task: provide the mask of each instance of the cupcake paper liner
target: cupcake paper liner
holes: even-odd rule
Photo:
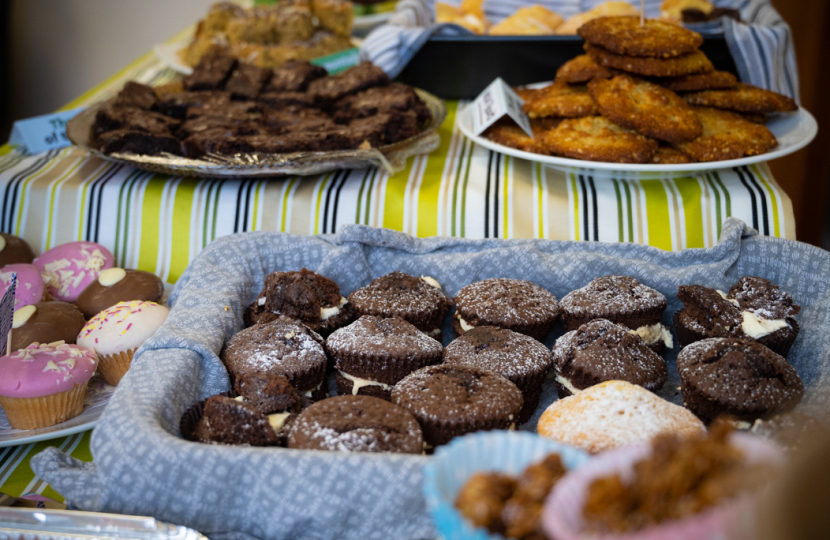
[[[497,431],[476,433],[457,438],[447,445],[438,448],[433,457],[424,467],[423,493],[439,537],[445,540],[504,540],[501,535],[493,534],[482,528],[474,528],[453,506],[460,489],[473,473],[485,471],[497,471],[518,476],[528,465],[538,462],[551,453],[559,453],[565,467],[570,470],[582,466],[590,457],[580,450],[548,440],[531,433]]]
[[[47,427],[60,423],[79,415],[83,410],[85,393],[88,385],[88,380],[81,384],[77,384],[70,390],[46,396],[30,398],[17,398],[0,396],[0,405],[3,409],[9,422],[14,429],[26,430]]]
[[[633,465],[650,454],[651,446],[647,444],[639,444],[604,453],[576,471],[570,472],[556,485],[546,501],[542,516],[542,526],[548,537],[560,540],[578,540],[586,537],[584,533],[583,509],[588,488],[595,479],[613,474],[620,474],[625,483],[633,478]],[[698,514],[684,519],[667,522],[640,530],[620,534],[590,535],[591,540],[743,540],[756,537],[746,528],[751,526],[752,520],[746,517],[752,508],[754,499],[751,495],[746,495],[709,508]],[[782,451],[774,444],[766,440],[740,433],[731,435],[731,442],[743,451],[749,463],[768,462],[783,466],[784,458]]]
[[[103,377],[108,385],[117,386],[120,381],[129,369],[136,349],[132,349],[127,351],[122,351],[114,354],[108,355],[97,354],[99,362],[98,367],[98,371]]]

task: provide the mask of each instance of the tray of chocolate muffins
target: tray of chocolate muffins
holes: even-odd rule
[[[198,176],[270,176],[286,174],[310,175],[333,170],[382,166],[392,173],[403,168],[406,157],[434,151],[441,141],[437,131],[448,113],[442,101],[428,92],[391,81],[382,70],[367,61],[335,75],[306,61],[292,60],[273,70],[262,68],[217,53],[204,56],[192,73],[179,82],[153,87],[129,81],[115,97],[84,110],[67,124],[68,139],[97,156],[164,174]]]

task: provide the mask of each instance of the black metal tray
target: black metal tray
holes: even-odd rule
[[[513,86],[552,80],[558,68],[567,61],[584,53],[582,37],[569,36],[432,36],[416,54],[398,77],[401,82],[421,88],[444,99],[473,99],[496,78],[500,77]],[[717,69],[737,74],[736,66],[723,34],[703,34],[704,42],[700,49],[707,55]]]

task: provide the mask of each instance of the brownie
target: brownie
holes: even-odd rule
[[[233,72],[225,85],[225,90],[230,92],[232,97],[236,99],[253,99],[257,97],[266,83],[272,76],[271,70],[265,68],[261,68],[254,65],[240,62]]]
[[[374,315],[382,317],[398,317],[404,319],[432,337],[439,338],[441,326],[448,311],[452,306],[451,300],[443,293],[439,284],[432,278],[415,277],[396,271],[371,281],[368,285],[349,294],[349,301],[360,315]]]
[[[276,134],[282,134],[299,131],[324,131],[337,127],[333,120],[321,111],[294,105],[290,105],[280,109],[266,108],[263,113],[262,121],[271,133]]]
[[[411,412],[421,425],[425,443],[433,447],[447,443],[454,437],[477,431],[509,428],[515,424],[523,403],[522,393],[512,382],[498,374],[470,367],[443,365],[435,365],[420,369],[399,382],[392,391],[392,402]]]
[[[260,412],[267,415],[277,412],[284,412],[299,413],[302,408],[302,399],[298,392],[291,384],[287,377],[273,373],[246,372],[236,377],[234,388],[238,394],[243,397],[245,402],[251,404]]]
[[[208,443],[254,446],[274,446],[278,444],[278,437],[267,417],[251,405],[225,396],[212,396],[206,400],[204,407],[204,413],[197,425],[195,432],[197,440]]]
[[[746,276],[739,279],[730,289],[727,293],[726,298],[737,303],[742,312],[743,320],[742,328],[745,334],[782,355],[786,357],[799,332],[799,328],[794,316],[800,312],[801,307],[795,303],[791,295],[766,279],[758,277]],[[758,324],[768,324],[764,320],[776,322],[781,327],[769,333],[765,333],[768,329],[758,328]]]
[[[274,320],[258,324],[236,333],[226,344],[220,356],[233,380],[251,373],[285,376],[300,393],[310,394],[315,400],[325,395],[324,383],[327,361],[322,338],[303,324],[287,317],[279,317]]]
[[[96,137],[107,131],[119,130],[140,131],[158,135],[171,136],[181,123],[177,120],[161,114],[130,106],[106,105],[97,111],[95,121],[92,128],[93,133]]]
[[[237,135],[237,126],[222,128],[215,128],[191,134],[181,142],[181,147],[184,155],[191,158],[197,158],[207,154],[212,154],[231,155],[237,153],[236,148],[242,148],[242,152],[250,152],[250,145],[244,143],[240,143],[244,138]]]
[[[306,90],[311,81],[325,77],[328,74],[324,68],[316,66],[305,60],[290,60],[274,70],[272,76],[265,86],[262,92],[302,92]]]
[[[722,413],[750,423],[760,418],[765,419],[792,409],[801,401],[804,390],[803,384],[795,369],[780,355],[759,343],[733,338],[711,338],[696,342],[682,349],[677,359],[684,405],[704,421],[711,421]]]
[[[758,420],[751,426],[750,433],[773,440],[789,451],[798,451],[830,443],[830,431],[819,421],[812,417],[795,412],[790,412],[775,416],[767,420]]]
[[[308,86],[309,93],[314,96],[316,102],[325,104],[332,103],[341,98],[375,86],[387,85],[390,81],[388,77],[384,71],[370,62],[363,62],[338,74],[314,80]]]
[[[95,142],[99,150],[104,153],[113,153],[118,152],[151,155],[166,153],[177,155],[181,154],[180,142],[172,136],[156,135],[146,132],[126,130],[114,130],[101,134]]]
[[[381,112],[374,116],[352,120],[342,132],[351,139],[350,148],[363,148],[367,145],[377,148],[409,138],[419,133],[419,129],[416,114],[410,110],[401,112]]]
[[[338,394],[363,394],[389,399],[392,387],[399,381],[417,369],[441,362],[442,346],[438,341],[427,336],[415,326],[398,317],[384,318],[371,315],[364,315],[350,325],[333,332],[326,341],[326,349],[335,362]]]
[[[350,96],[345,97],[336,102],[334,107],[336,120],[345,123],[353,119],[373,116],[381,112],[411,111],[415,113],[419,126],[424,124],[432,117],[429,109],[410,86],[399,83],[392,83],[386,86],[374,87]]]
[[[314,108],[314,97],[308,93],[302,92],[287,91],[273,92],[268,91],[260,94],[257,100],[270,107],[278,109],[295,106],[310,108]]]
[[[179,92],[170,94],[160,100],[159,109],[165,115],[180,119],[184,119],[190,108],[203,107],[208,107],[217,108],[226,105],[230,103],[230,94],[227,92],[198,91],[200,92]]]
[[[560,315],[561,309],[555,296],[543,288],[528,281],[505,278],[492,278],[473,283],[462,288],[455,298],[456,310],[452,320],[453,331],[459,336],[476,326],[495,326],[508,329],[541,340],[550,332]]]
[[[259,134],[261,127],[257,122],[237,119],[208,116],[204,116],[198,118],[187,120],[177,129],[176,136],[183,141],[193,136],[216,131],[213,136],[222,138],[230,136]],[[198,140],[208,140],[203,137]]]
[[[636,332],[659,354],[665,352],[666,347],[671,348],[673,344],[670,332],[660,322],[667,305],[666,297],[656,290],[642,284],[632,277],[625,276],[610,275],[594,279],[585,286],[570,293],[561,299],[562,316],[566,329],[572,331],[594,319],[605,319],[624,326]]]
[[[185,117],[189,120],[200,118],[209,118],[233,120],[240,122],[246,122],[260,120],[262,116],[262,106],[258,103],[254,101],[236,101],[232,102],[213,104],[209,103],[203,106],[194,106],[187,109]]]
[[[637,335],[630,333],[626,327],[604,319],[595,319],[564,335],[558,339],[553,349],[554,364],[556,372],[556,385],[560,399],[605,381],[620,380],[641,386],[651,391],[657,391],[667,382],[668,374],[666,362]]]
[[[156,94],[152,87],[133,81],[128,81],[114,99],[114,105],[124,107],[134,107],[145,110],[151,110],[155,108],[158,102]]]
[[[300,271],[286,272],[273,272],[266,277],[263,288],[254,304],[250,318],[255,323],[269,315],[282,315],[300,320],[308,327],[324,336],[328,335],[333,331],[352,322],[355,317],[355,313],[345,297],[341,296],[338,285],[329,279],[304,268]]]
[[[199,62],[193,69],[192,74],[185,77],[182,82],[186,90],[191,91],[214,90],[221,90],[237,64],[237,60],[227,55],[215,53],[210,53],[202,56]]]
[[[420,454],[423,450],[423,440],[421,430],[415,418],[404,409],[386,401],[367,396],[338,396],[318,402],[301,412],[292,426],[288,442],[288,448],[348,452],[386,452]]]
[[[488,326],[480,326],[472,329],[450,343],[444,350],[443,359],[445,365],[466,366],[490,371],[501,375],[515,384],[523,394],[523,405],[516,422],[520,424],[528,421],[537,407],[542,389],[542,385],[553,365],[553,356],[548,348],[538,341],[528,336],[500,328]]]
[[[743,319],[740,309],[733,303],[728,300],[717,290],[699,285],[687,285],[678,287],[677,296],[685,306],[673,315],[673,320],[675,329],[681,346],[686,346],[693,342],[712,337],[743,337],[741,326]]]

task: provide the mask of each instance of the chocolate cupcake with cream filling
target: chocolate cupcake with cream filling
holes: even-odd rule
[[[628,328],[604,319],[596,319],[582,325],[577,329],[567,333],[558,339],[553,349],[554,365],[556,372],[556,385],[560,399],[578,393],[587,388],[609,380],[620,380],[641,386],[652,391],[657,391],[664,385],[668,377],[668,371],[665,361],[637,335],[630,332]]]
[[[523,403],[522,393],[515,384],[498,374],[475,368],[461,366],[437,365],[423,368],[411,374],[397,384],[392,392],[392,402],[411,412],[421,425],[427,449],[447,443],[456,436],[478,431],[514,428]]]
[[[439,342],[425,334],[413,325],[398,317],[384,318],[365,314],[351,325],[333,332],[326,341],[326,349],[335,362],[335,377],[339,395],[368,395],[389,400],[392,389],[396,383],[417,369],[441,362],[443,348]]]
[[[300,271],[284,272],[273,272],[266,277],[263,289],[246,313],[246,326],[274,320],[280,316],[284,316],[299,320],[309,328],[325,337],[335,330],[351,323],[356,317],[354,310],[346,298],[341,296],[339,287],[334,281],[304,268]]]
[[[517,419],[517,424],[521,424],[529,420],[537,406],[545,378],[553,366],[553,356],[548,348],[537,340],[523,334],[500,328],[488,326],[480,326],[472,329],[456,339],[445,348],[443,356],[444,365],[465,366],[487,370],[501,375],[511,381],[521,390],[523,397],[523,406]]]
[[[14,313],[11,336],[11,350],[20,350],[33,343],[47,344],[60,341],[70,344],[75,344],[79,333],[86,323],[83,315],[73,304],[55,301],[53,302],[44,302],[23,306]]]
[[[369,285],[353,292],[349,296],[349,302],[360,315],[372,315],[384,317],[399,317],[409,322],[434,339],[441,341],[442,337],[441,326],[448,311],[452,306],[451,300],[442,292],[441,285],[429,276],[416,277],[397,271],[373,280]]]
[[[301,323],[286,317],[280,317],[269,322],[261,323],[236,333],[227,343],[221,354],[221,358],[234,382],[253,373],[265,375],[280,375],[285,377],[299,393],[316,401],[326,397],[325,379],[327,359],[323,346],[323,338]]]
[[[682,349],[677,359],[684,405],[703,420],[708,422],[723,414],[732,416],[738,420],[751,423],[758,419],[765,419],[792,409],[800,402],[804,391],[803,384],[795,369],[781,356],[760,343],[733,338],[710,338],[693,343]]]
[[[122,301],[140,300],[159,303],[164,293],[164,285],[161,279],[153,273],[133,269],[111,268],[100,273],[97,278],[82,291],[74,303],[88,319]]]
[[[422,432],[415,418],[406,410],[387,401],[369,396],[350,395],[333,397],[314,404],[300,413],[292,425],[288,443],[288,448],[348,452],[398,453],[419,454],[423,451]]]
[[[194,437],[201,442],[217,444],[253,446],[277,446],[280,440],[268,417],[252,405],[243,401],[216,395],[207,399],[204,406],[204,412],[194,431]]]
[[[561,308],[555,296],[545,289],[528,281],[506,278],[492,278],[473,283],[462,288],[455,298],[456,311],[452,319],[452,327],[458,337],[476,326],[495,326],[527,335],[541,341],[552,329],[560,315]]]
[[[12,264],[31,264],[35,257],[34,253],[30,245],[22,238],[6,233],[0,233],[0,267],[6,266]]]
[[[667,301],[664,295],[652,288],[645,286],[632,277],[625,276],[610,275],[594,279],[585,286],[566,295],[560,302],[563,312],[563,320],[568,331],[573,331],[593,319],[605,319],[626,327],[633,333],[638,335],[660,355],[673,346],[672,336],[668,328],[661,324],[661,318],[667,306]]]

